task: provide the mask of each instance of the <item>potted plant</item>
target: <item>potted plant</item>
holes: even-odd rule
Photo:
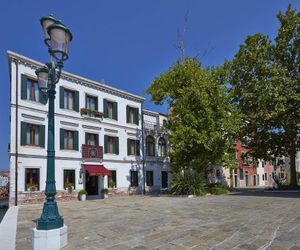
[[[105,188],[101,190],[101,194],[102,194],[104,199],[108,198],[108,190],[109,189]]]
[[[84,201],[86,200],[86,195],[88,194],[86,190],[82,189],[83,190],[80,190],[78,194],[79,198],[79,200]]]
[[[67,190],[69,194],[71,194],[73,190],[73,185],[70,183],[69,183],[65,185]]]

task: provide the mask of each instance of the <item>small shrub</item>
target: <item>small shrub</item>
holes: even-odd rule
[[[83,189],[79,191],[78,194],[80,196],[85,194],[86,196],[88,194],[86,190]]]
[[[200,196],[198,195],[203,195],[206,193],[205,186],[205,182],[203,179],[202,175],[198,173],[195,171],[190,170],[186,170],[186,171],[179,173],[177,173],[173,174],[173,178],[171,186],[171,193],[177,195],[195,195]]]
[[[212,194],[214,195],[218,195],[225,194],[229,192],[229,188],[228,187],[221,184],[215,183],[217,184],[209,184],[207,187],[207,191]]]
[[[101,193],[104,194],[108,194],[108,192],[109,192],[107,188],[105,188],[101,190]]]

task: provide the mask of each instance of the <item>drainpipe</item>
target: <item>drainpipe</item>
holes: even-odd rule
[[[142,102],[141,109],[142,109],[141,112],[141,122],[142,138],[142,163],[143,179],[143,194],[144,196],[146,192],[145,189],[145,160],[144,143],[144,127],[143,110],[143,104]]]
[[[16,103],[16,111],[15,130],[15,135],[16,133],[15,140],[15,206],[19,205],[18,204],[18,84],[19,80],[18,73],[18,63],[16,59],[14,59],[14,61],[16,65],[16,89],[15,93]]]

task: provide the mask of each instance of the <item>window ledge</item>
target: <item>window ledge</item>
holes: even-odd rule
[[[71,149],[60,149],[60,151],[66,152],[70,152],[73,153],[71,152],[75,153],[79,153],[79,150]]]
[[[26,148],[42,149],[45,149],[45,147],[43,147],[32,145],[19,145]]]
[[[37,105],[44,107],[48,104],[43,104],[40,102],[29,100],[25,99],[21,99],[22,101]]]
[[[117,156],[119,154],[113,153],[103,153],[106,155],[110,155]]]
[[[112,118],[104,117],[103,115],[103,120],[112,121],[117,123],[119,121]]]
[[[60,110],[62,110],[72,113],[79,114],[79,111],[77,111],[69,109],[64,108],[60,108]]]

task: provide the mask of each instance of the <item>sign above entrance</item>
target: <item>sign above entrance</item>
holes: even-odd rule
[[[105,165],[91,165],[83,164],[82,167],[88,172],[90,176],[104,176],[113,174],[110,172],[112,171],[110,171],[103,166]]]
[[[102,146],[92,145],[83,144],[82,147],[82,158],[85,160],[102,161],[103,159],[103,148]]]

